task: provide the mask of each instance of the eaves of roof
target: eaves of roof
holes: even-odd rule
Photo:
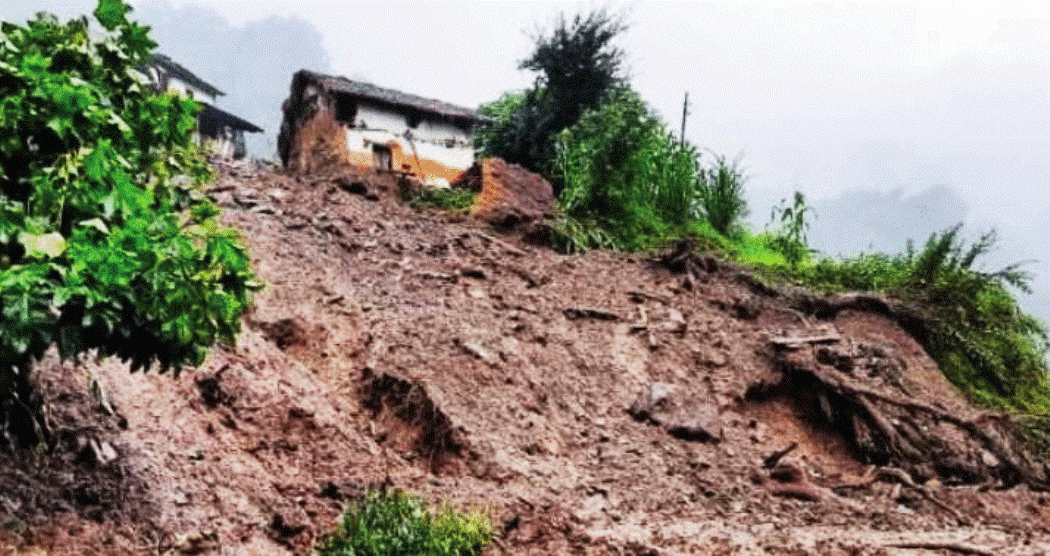
[[[152,57],[155,64],[163,68],[172,76],[194,87],[211,96],[225,96],[225,93],[206,82],[200,78],[183,66],[175,62],[168,56],[158,53],[154,53]]]
[[[326,90],[338,92],[362,99],[370,100],[396,108],[411,109],[436,115],[446,119],[459,121],[471,125],[487,122],[489,119],[473,110],[433,99],[381,87],[365,82],[349,80],[343,77],[326,75],[306,70],[300,70],[299,75],[304,79],[318,83]]]
[[[199,116],[201,131],[206,135],[214,135],[213,131],[220,130],[219,126],[228,126],[233,129],[239,129],[251,133],[256,133],[263,132],[263,129],[245,120],[206,103],[201,102],[203,108]]]

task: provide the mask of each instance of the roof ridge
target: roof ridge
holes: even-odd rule
[[[326,74],[304,69],[299,72],[309,79],[321,82],[326,88],[361,97],[399,106],[403,106],[437,114],[449,118],[465,119],[475,122],[488,121],[485,117],[479,114],[475,110],[436,99],[377,85],[366,81],[354,80],[341,76]]]

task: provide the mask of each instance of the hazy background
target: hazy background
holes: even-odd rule
[[[847,3],[772,2],[610,4],[631,26],[619,43],[627,52],[633,85],[675,129],[680,125],[683,95],[688,90],[691,104],[686,136],[697,145],[741,160],[750,173],[751,219],[757,229],[768,224],[771,206],[797,189],[806,194],[818,216],[809,234],[813,245],[830,254],[902,250],[906,238],[922,239],[962,220],[972,238],[994,225],[1000,232],[1002,248],[986,261],[990,269],[1016,260],[1037,259],[1036,295],[1021,297],[1026,308],[1050,322],[1050,141],[1050,7],[1043,2],[974,2],[964,9],[947,2]],[[161,50],[228,94],[218,105],[265,128],[265,135],[251,138],[250,149],[254,155],[273,158],[281,106],[294,70],[309,68],[472,107],[530,83],[530,77],[515,68],[530,51],[536,29],[548,28],[557,14],[590,11],[596,4],[572,2],[423,3],[159,1],[136,1],[133,16],[152,26]],[[24,19],[41,8],[67,16],[92,10],[94,1],[34,2],[7,0],[0,10],[3,19]]]

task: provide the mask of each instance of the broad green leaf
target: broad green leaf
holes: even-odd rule
[[[30,258],[55,258],[61,255],[66,250],[67,246],[65,239],[62,235],[56,232],[40,235],[29,234],[23,233],[20,238],[20,242],[26,250],[26,256]]]

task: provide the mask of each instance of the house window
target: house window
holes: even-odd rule
[[[385,145],[373,144],[373,159],[376,168],[381,171],[392,171],[392,161],[393,163],[392,151],[390,147]]]

